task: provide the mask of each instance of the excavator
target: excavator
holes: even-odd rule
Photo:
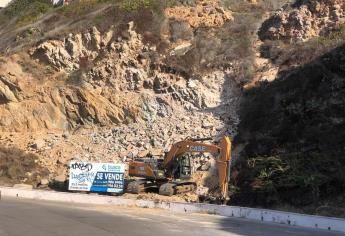
[[[225,136],[216,144],[205,143],[206,140],[211,140],[211,138],[187,139],[173,144],[170,150],[165,155],[164,159],[143,158],[139,159],[135,159],[129,162],[129,177],[137,177],[137,179],[127,184],[127,192],[139,194],[137,193],[145,192],[153,188],[158,188],[160,195],[173,196],[171,195],[193,191],[197,188],[197,184],[191,180],[192,174],[191,155],[198,153],[211,153],[215,157],[218,173],[218,181],[220,192],[220,198],[225,202],[228,198],[228,187],[230,175],[231,153],[231,142],[229,137]]]

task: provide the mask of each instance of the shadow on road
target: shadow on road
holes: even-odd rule
[[[294,236],[298,235],[323,236],[327,235],[330,236],[344,236],[345,234],[340,232],[333,232],[325,230],[317,230],[306,228],[279,224],[269,223],[264,223],[257,221],[235,218],[223,218],[219,221],[220,229],[233,235],[254,236]]]

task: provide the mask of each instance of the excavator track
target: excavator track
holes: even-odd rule
[[[196,190],[196,183],[192,182],[181,182],[179,183],[166,183],[161,185],[159,189],[159,193],[160,195],[171,196],[177,194],[179,194],[189,192]]]
[[[126,192],[131,193],[137,194],[147,192],[148,189],[157,188],[156,184],[153,183],[149,181],[141,180],[136,180],[129,183],[128,183],[127,187]]]
[[[175,184],[171,183],[166,183],[162,185],[161,185],[159,189],[159,193],[160,195],[171,196],[175,194]]]

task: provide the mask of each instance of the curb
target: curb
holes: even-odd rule
[[[271,210],[250,208],[233,206],[227,206],[197,203],[160,202],[162,201],[140,200],[128,199],[121,197],[94,195],[89,195],[78,193],[72,193],[37,190],[32,190],[18,189],[7,187],[0,187],[0,197],[13,197],[36,200],[42,200],[73,203],[110,205],[125,206],[132,206],[144,208],[158,208],[168,210],[175,212],[194,213],[203,213],[214,214],[222,216],[241,218],[253,220],[270,223],[276,223],[309,228],[332,231],[345,232],[345,219],[309,215]]]

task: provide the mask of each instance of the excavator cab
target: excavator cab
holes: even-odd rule
[[[190,155],[184,155],[179,158],[180,174],[180,179],[187,179],[191,178],[192,173],[192,169]]]
[[[186,154],[187,155],[183,155],[173,160],[170,166],[170,168],[167,168],[167,170],[166,175],[169,176],[173,177],[175,179],[181,179],[183,180],[191,178],[192,172],[192,167],[191,162],[190,155]]]

